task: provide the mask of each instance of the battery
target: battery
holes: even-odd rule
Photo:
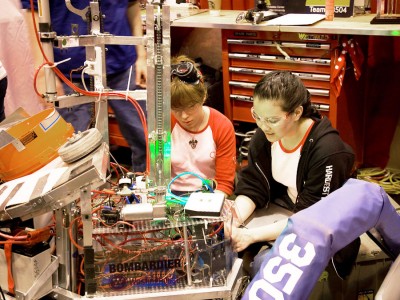
[[[36,280],[51,263],[51,255],[49,246],[46,244],[38,244],[32,247],[22,247],[17,245],[13,245],[12,250],[12,271],[15,287],[15,291],[19,293],[26,294],[35,283]],[[0,275],[0,285],[3,290],[9,292],[8,283],[8,268],[5,256],[4,249],[0,247]],[[52,279],[50,277],[39,290],[37,294],[34,298],[38,299],[51,291],[52,287]]]

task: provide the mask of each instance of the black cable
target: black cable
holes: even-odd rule
[[[393,261],[395,261],[397,257],[396,256],[387,246],[384,242],[379,240],[368,230],[367,232],[366,232],[369,238],[376,243],[385,254]]]
[[[3,300],[6,300],[5,296],[1,287],[0,285],[0,292]]]

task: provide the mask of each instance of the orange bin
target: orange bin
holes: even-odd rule
[[[28,118],[21,121],[6,129],[11,138],[10,142],[0,148],[0,180],[7,181],[20,177],[31,174],[47,164],[58,156],[58,150],[74,132],[73,126],[65,121],[53,107],[42,111]]]

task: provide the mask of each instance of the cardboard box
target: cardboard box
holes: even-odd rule
[[[325,14],[325,0],[266,0],[266,2],[268,9],[276,12],[282,14],[294,13],[317,14]],[[349,17],[353,16],[354,4],[354,0],[335,0],[335,17]]]

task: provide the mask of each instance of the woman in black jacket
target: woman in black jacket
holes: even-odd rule
[[[354,154],[351,148],[342,141],[337,130],[333,128],[329,120],[321,116],[310,103],[310,94],[298,76],[286,71],[273,71],[264,76],[257,84],[254,91],[252,115],[259,127],[253,137],[249,146],[248,165],[239,173],[237,186],[235,192],[237,196],[235,203],[237,218],[236,225],[242,224],[246,221],[256,208],[266,207],[270,202],[275,202],[294,212],[307,208],[340,187],[350,177],[354,162]],[[255,228],[235,227],[232,236],[234,251],[241,251],[254,243],[275,240],[285,227],[288,220],[284,220],[270,224]]]

